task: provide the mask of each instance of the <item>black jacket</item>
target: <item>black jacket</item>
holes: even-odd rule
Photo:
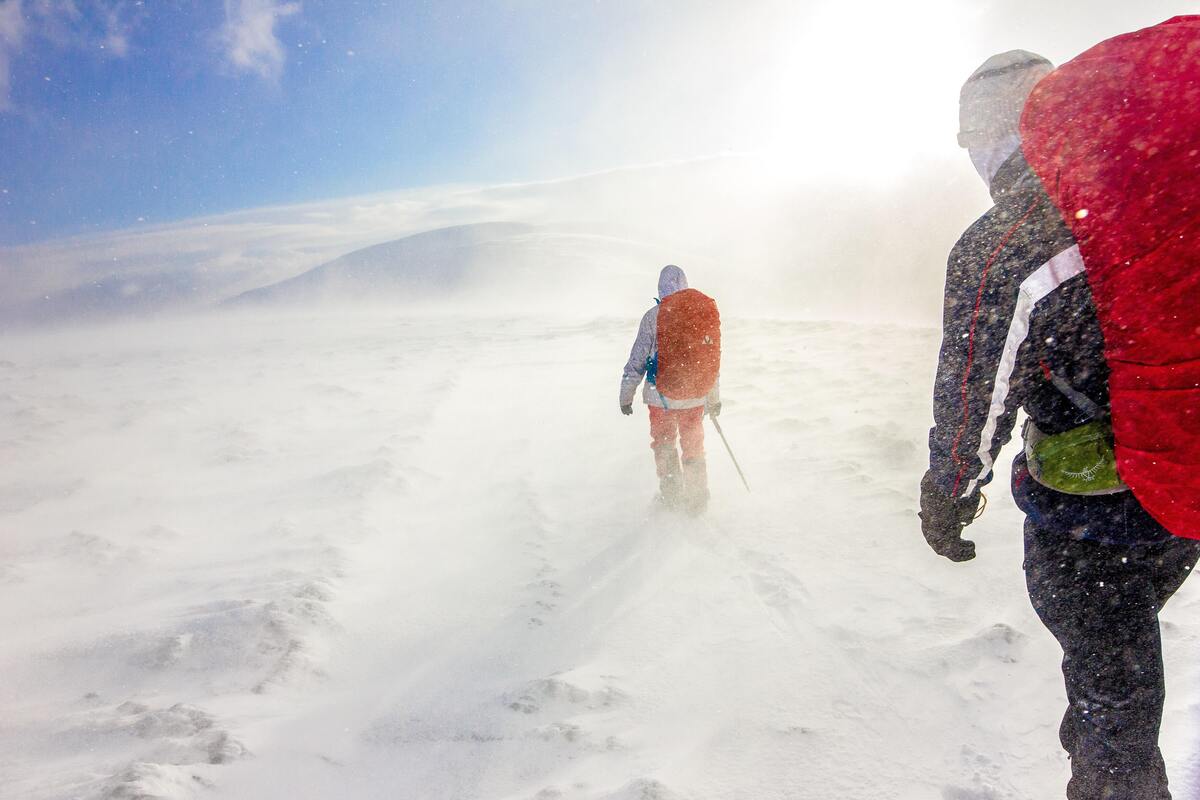
[[[1060,388],[1064,383],[1102,409],[1108,409],[1108,373],[1101,332],[1083,266],[1069,229],[1019,151],[1006,161],[991,183],[994,206],[965,232],[951,252],[947,269],[942,343],[934,391],[934,427],[930,433],[930,478],[948,496],[969,496],[991,480],[994,458],[1011,437],[1019,408],[1047,435],[1067,430],[1088,421],[1091,416]],[[1129,492],[1098,497],[1081,497],[1054,492],[1030,480],[1023,456],[1014,463],[1013,490],[1019,506],[1042,526],[1056,527],[1082,537],[1131,543],[1157,540],[1170,535],[1151,519]]]

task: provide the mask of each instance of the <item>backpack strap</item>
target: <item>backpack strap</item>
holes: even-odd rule
[[[1102,408],[1098,404],[1071,385],[1066,379],[1052,371],[1047,364],[1043,361],[1041,365],[1045,376],[1076,408],[1082,412],[1091,420],[1104,420],[1110,416],[1109,412]]]

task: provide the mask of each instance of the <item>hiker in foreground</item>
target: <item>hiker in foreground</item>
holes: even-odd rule
[[[658,499],[664,506],[694,514],[704,512],[709,496],[704,446],[703,417],[706,412],[715,418],[720,412],[718,381],[720,365],[720,321],[715,301],[694,289],[689,289],[683,269],[669,264],[660,272],[656,304],[642,318],[620,385],[620,408],[624,415],[631,415],[637,387],[645,379],[642,397],[649,411],[652,446],[660,489]]]
[[[934,392],[935,425],[930,434],[930,467],[921,484],[921,525],[930,547],[953,562],[974,558],[975,546],[960,535],[980,509],[980,488],[991,480],[994,460],[1012,432],[1018,409],[1025,409],[1024,452],[1013,462],[1012,491],[1026,517],[1024,570],[1032,607],[1061,646],[1068,704],[1059,737],[1071,760],[1070,800],[1165,800],[1171,796],[1157,739],[1166,695],[1158,612],[1190,573],[1200,554],[1200,429],[1189,415],[1200,406],[1200,306],[1196,302],[1200,188],[1194,178],[1200,143],[1200,61],[1184,55],[1200,46],[1200,28],[1193,16],[1103,43],[1055,72],[1047,60],[1019,50],[992,57],[974,73],[961,91],[959,140],[989,188],[996,205],[966,231],[950,255],[946,279],[943,337]]]

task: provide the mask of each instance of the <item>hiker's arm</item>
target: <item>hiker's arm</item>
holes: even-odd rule
[[[929,433],[929,468],[922,485],[923,496],[933,491],[946,498],[961,496],[965,487],[980,471],[977,453],[986,408],[990,406],[990,398],[984,396],[978,380],[982,366],[976,362],[971,333],[972,323],[978,321],[973,307],[975,299],[970,292],[971,276],[952,257],[945,284],[942,336],[933,390],[932,405],[934,426]]]
[[[628,360],[623,371],[620,388],[620,403],[622,407],[632,405],[637,389],[641,382],[646,371],[647,363],[653,352],[656,335],[656,309],[652,309],[643,317]]]
[[[934,426],[929,435],[930,461],[924,487],[938,490],[947,498],[970,499],[992,479],[992,466],[1001,447],[1009,440],[1025,389],[1020,370],[1022,340],[1009,332],[1015,316],[1027,309],[1021,298],[1021,278],[1014,269],[994,270],[985,276],[975,248],[957,248],[952,254],[946,281],[943,334],[933,395]]]
[[[975,544],[962,537],[963,528],[972,521],[980,495],[971,480],[981,472],[977,450],[984,423],[980,422],[990,404],[981,387],[975,385],[983,367],[976,362],[976,346],[986,335],[977,340],[978,324],[991,315],[982,313],[980,289],[971,295],[971,285],[978,287],[983,279],[978,266],[964,262],[964,251],[969,255],[973,248],[965,248],[962,241],[951,254],[947,271],[944,302],[943,339],[940,349],[933,394],[933,413],[935,424],[929,435],[930,466],[920,484],[920,516],[922,533],[931,549],[939,555],[955,562],[969,561],[975,557]]]

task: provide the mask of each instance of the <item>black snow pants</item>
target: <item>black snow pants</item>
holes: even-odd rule
[[[1174,539],[1149,545],[1121,546],[1074,539],[1060,531],[1041,528],[1026,520],[1024,566],[1028,590],[1035,611],[1063,648],[1062,668],[1069,705],[1060,728],[1060,741],[1071,758],[1072,776],[1067,789],[1068,800],[1170,800],[1165,767],[1157,742],[1165,697],[1164,672],[1158,613],[1200,559],[1200,541]]]

